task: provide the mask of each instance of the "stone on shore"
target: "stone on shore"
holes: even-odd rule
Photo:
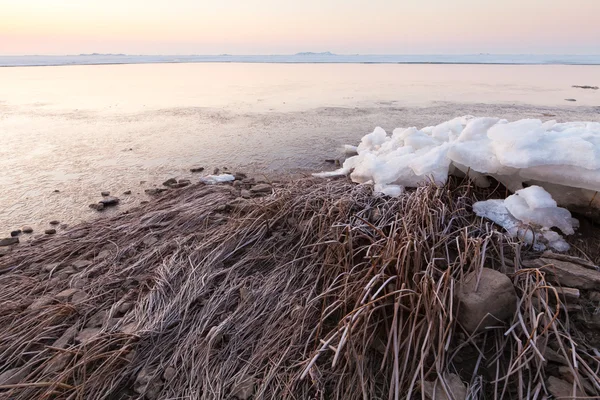
[[[22,232],[28,234],[33,233],[33,228],[29,226],[25,226],[22,228]]]
[[[101,194],[101,196],[106,197],[107,197],[111,194],[110,193],[109,191],[102,191]]]
[[[262,184],[258,184],[250,188],[250,192],[253,194],[264,194],[271,193],[272,191],[272,186],[268,184],[264,183]]]
[[[100,203],[93,203],[89,205],[90,208],[96,210],[96,211],[100,211],[104,210],[104,204]]]
[[[0,247],[7,246],[9,246],[20,243],[19,242],[19,238],[17,237],[12,237],[8,238],[0,239]]]
[[[112,196],[108,196],[98,202],[104,205],[104,207],[117,205],[120,201],[120,199],[116,197]]]
[[[56,229],[52,228],[53,229],[46,229],[44,232],[45,234],[50,235],[56,234]]]
[[[10,235],[12,236],[10,237],[16,237],[18,236],[23,232],[19,229],[11,231]]]
[[[158,195],[168,190],[165,188],[153,188],[151,189],[146,189],[145,192],[146,194],[151,195]]]
[[[122,193],[125,195],[129,195],[133,192],[131,190],[127,190]]]
[[[177,179],[173,178],[171,178],[161,184],[164,186],[170,187],[172,185],[177,184]]]
[[[194,167],[190,169],[190,172],[194,173],[198,173],[203,172],[205,168],[203,167]]]
[[[487,268],[482,268],[479,280],[477,272],[470,273],[465,279],[464,282],[458,290],[459,310],[457,318],[459,323],[470,333],[482,331],[489,326],[497,326],[514,315],[517,309],[517,297],[515,289],[511,280],[505,275],[495,270]]]
[[[61,222],[57,220],[53,220],[48,223],[51,225],[59,225],[60,223]]]

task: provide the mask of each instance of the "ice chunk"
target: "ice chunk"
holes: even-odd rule
[[[230,174],[221,174],[219,175],[210,175],[200,178],[200,182],[207,184],[213,184],[229,182],[236,180],[234,176]]]

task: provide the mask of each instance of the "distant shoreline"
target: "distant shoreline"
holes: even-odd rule
[[[302,53],[294,55],[215,55],[157,56],[106,54],[74,55],[66,56],[45,56],[41,55],[19,56],[0,56],[0,67],[53,66],[88,65],[162,64],[215,63],[272,64],[365,64],[450,65],[600,65],[600,55],[491,55],[487,54],[473,55],[338,55],[327,53]]]

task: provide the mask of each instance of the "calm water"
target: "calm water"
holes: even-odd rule
[[[122,196],[125,208],[144,200],[143,190],[170,177],[191,177],[188,168],[199,165],[211,170],[222,166],[267,174],[292,170],[312,170],[324,168],[323,159],[337,157],[336,148],[343,143],[354,142],[377,124],[389,129],[399,126],[427,125],[465,114],[546,118],[599,120],[600,91],[575,89],[571,85],[600,85],[600,66],[398,65],[336,64],[145,64],[125,65],[0,68],[0,230],[0,234],[25,224],[41,227],[54,218],[69,223],[96,216],[87,206],[99,199],[100,190],[109,190],[118,195],[126,190],[133,190],[133,196]]]

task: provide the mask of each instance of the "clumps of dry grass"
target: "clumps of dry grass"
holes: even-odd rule
[[[64,235],[25,245],[0,261],[0,374],[10,370],[21,375],[0,388],[0,397],[14,399],[231,399],[389,399],[422,398],[425,381],[436,381],[444,387],[448,374],[458,374],[469,386],[469,398],[543,398],[547,393],[547,377],[555,372],[549,368],[548,352],[572,373],[577,393],[600,394],[598,355],[574,333],[555,290],[539,270],[521,268],[521,248],[469,212],[473,199],[490,195],[452,181],[446,187],[424,186],[395,200],[375,195],[368,186],[358,186],[344,180],[328,182],[305,179],[280,185],[271,196],[248,200],[238,198],[235,187],[195,186],[165,196],[149,206],[116,217],[81,225]],[[520,298],[519,311],[510,325],[469,336],[457,322],[456,290],[465,275],[484,266],[500,270],[512,276]],[[76,260],[89,260],[90,264],[78,270],[71,267]]]

